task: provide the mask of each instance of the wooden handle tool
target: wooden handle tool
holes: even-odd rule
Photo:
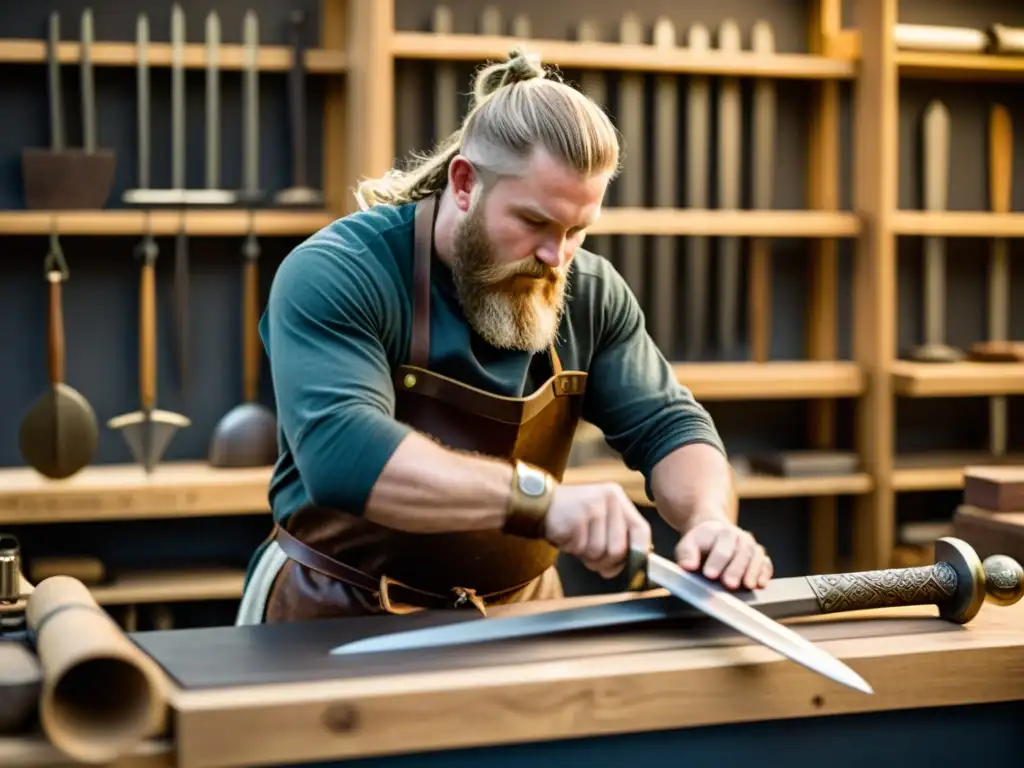
[[[654,142],[656,162],[654,166],[654,204],[659,207],[672,208],[676,205],[677,191],[677,151],[678,130],[677,75],[658,75],[655,82]],[[676,358],[676,293],[678,281],[677,270],[677,237],[670,235],[662,235],[653,237],[652,336],[664,355]],[[666,18],[659,18],[654,24],[652,45],[669,51],[676,47],[676,32],[673,22]]]
[[[68,276],[68,268],[56,231],[50,235],[50,250],[43,265],[48,283],[48,314],[47,359],[50,382],[46,390],[34,403],[23,419],[19,431],[20,452],[26,463],[44,476],[53,479],[65,479],[77,473],[92,461],[98,446],[98,428],[94,410],[84,396],[65,382],[65,328],[62,301],[62,285]]]
[[[1008,111],[1003,105],[993,105],[990,118],[989,162],[990,205],[993,213],[1009,213],[1011,206],[1013,153],[1012,148],[1013,139],[1011,118]],[[988,316],[988,333],[990,341],[1008,341],[1009,323],[1010,279],[1008,241],[1003,237],[995,237],[992,242],[989,277]],[[1006,396],[990,397],[990,450],[995,457],[1002,457],[1007,451],[1008,405]]]
[[[773,200],[776,121],[776,97],[773,83],[768,78],[760,78],[754,82],[753,111],[753,207],[757,209],[771,209]],[[758,237],[751,242],[748,296],[748,320],[751,356],[755,362],[764,363],[770,358],[772,303],[771,240]],[[775,49],[773,29],[769,23],[759,20],[752,29],[752,48],[756,54],[770,55]]]
[[[157,388],[156,294],[155,263],[159,252],[152,231],[148,231],[138,249],[141,260],[139,307],[139,384],[140,410],[116,416],[108,421],[109,428],[120,430],[134,458],[147,474],[151,473],[160,461],[174,434],[191,423],[186,416],[156,408]]]
[[[962,352],[945,343],[946,287],[945,241],[940,237],[931,236],[924,239],[924,343],[914,350],[913,357],[922,362],[952,362],[963,358]],[[941,211],[947,207],[950,143],[950,117],[948,109],[942,102],[935,100],[927,106],[923,123],[923,144],[924,208],[929,211]]]
[[[708,155],[709,151],[710,85],[707,76],[690,76],[687,95],[686,164],[688,174],[686,205],[692,209],[707,209],[709,205],[708,185],[709,177]],[[691,234],[686,241],[686,355],[688,360],[698,360],[703,357],[707,333],[709,266],[709,238]],[[688,50],[695,52],[705,52],[711,49],[711,37],[709,29],[705,25],[698,23],[690,27],[687,42]]]
[[[740,190],[742,167],[741,113],[742,109],[739,79],[733,77],[722,78],[719,91],[718,186],[718,208],[723,209],[738,209],[740,205]],[[719,239],[717,314],[719,355],[724,359],[732,358],[736,345],[736,323],[739,305],[740,255],[740,238],[733,236],[724,236]],[[719,49],[726,53],[738,51],[742,49],[740,30],[735,20],[725,20],[719,29]]]

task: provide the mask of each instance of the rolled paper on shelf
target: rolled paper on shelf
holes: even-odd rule
[[[989,49],[990,39],[988,33],[980,29],[935,25],[897,24],[895,32],[895,45],[902,50],[974,53],[981,53]]]
[[[0,639],[0,735],[14,735],[26,732],[29,728],[37,711],[43,676],[39,661],[23,641]]]
[[[990,44],[989,49],[991,53],[1000,54],[1024,54],[1024,28],[1018,27],[1011,27],[997,23],[992,25],[989,30],[990,38]]]
[[[131,642],[111,618],[98,606],[86,586],[69,576],[55,576],[39,583],[29,598],[26,610],[28,627],[34,634],[37,653],[43,673],[39,705],[40,724],[50,743],[69,758],[85,763],[103,763],[113,761],[163,728],[166,707],[166,681],[160,668]]]

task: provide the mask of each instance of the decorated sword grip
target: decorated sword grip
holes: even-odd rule
[[[1018,601],[1024,593],[1024,571],[1019,563],[1006,555],[992,555],[983,562],[967,543],[949,536],[937,540],[935,546],[936,561],[933,565],[838,574],[815,575],[806,577],[818,601],[822,614],[904,606],[937,605],[942,618],[961,624],[972,620],[986,600],[999,605],[1009,605]]]

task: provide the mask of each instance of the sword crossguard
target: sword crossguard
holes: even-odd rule
[[[623,574],[625,591],[644,591],[652,587],[648,577],[647,565],[651,549],[639,547],[631,544],[628,549]]]

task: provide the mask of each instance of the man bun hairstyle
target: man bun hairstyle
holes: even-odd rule
[[[536,148],[541,147],[568,167],[585,176],[600,173],[616,174],[619,169],[619,135],[609,117],[599,105],[542,65],[538,59],[514,48],[506,61],[485,66],[478,71],[474,79],[471,104],[461,126],[429,153],[414,153],[407,167],[393,169],[378,179],[362,179],[357,186],[355,195],[361,209],[376,204],[398,205],[418,201],[446,187],[449,163],[460,152],[475,164],[501,174],[514,174]]]

